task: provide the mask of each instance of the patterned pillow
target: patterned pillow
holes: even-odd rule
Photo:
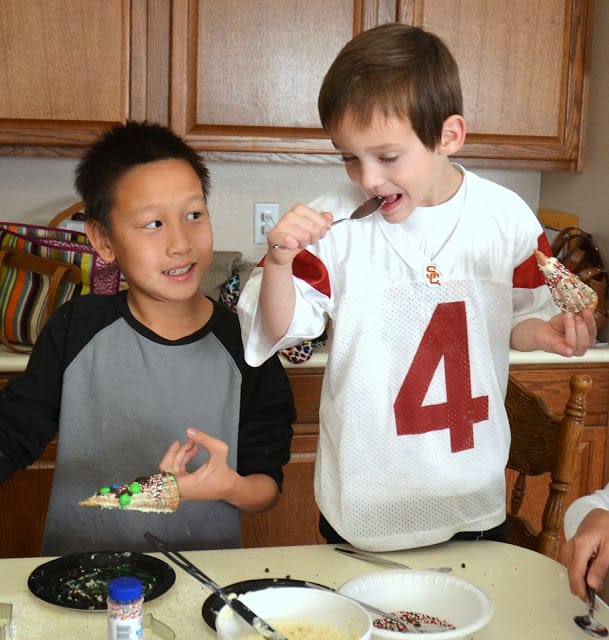
[[[279,351],[280,354],[286,358],[293,364],[301,364],[309,360],[313,353],[314,349],[325,345],[327,338],[325,331],[321,336],[312,340],[305,340],[301,343]],[[225,283],[221,286],[218,301],[223,304],[232,311],[236,312],[237,305],[240,293],[240,277],[239,273],[233,273]]]

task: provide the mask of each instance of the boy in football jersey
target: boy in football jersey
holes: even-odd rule
[[[547,240],[534,214],[518,195],[463,168],[449,159],[463,146],[466,133],[457,63],[442,41],[429,32],[402,24],[386,24],[360,34],[343,48],[325,76],[318,100],[321,122],[341,155],[351,183],[307,205],[294,205],[268,234],[269,247],[263,264],[248,282],[238,303],[247,362],[259,365],[279,349],[321,334],[330,319],[332,328],[320,408],[320,431],[315,473],[315,495],[322,514],[320,529],[329,542],[346,541],[365,550],[384,551],[434,544],[456,537],[505,539],[505,470],[511,436],[503,401],[507,385],[509,349],[542,350],[567,356],[583,354],[594,341],[596,329],[591,313],[559,314],[532,254],[538,248],[549,254]],[[374,216],[330,227],[333,221],[347,217],[364,200],[375,196],[385,199],[381,208]]]
[[[294,404],[286,374],[276,356],[256,369],[245,363],[237,315],[200,293],[199,285],[212,260],[213,236],[207,205],[210,183],[208,171],[197,152],[165,126],[132,122],[110,129],[87,151],[77,167],[76,186],[85,204],[86,230],[93,245],[103,259],[117,262],[129,287],[113,296],[86,295],[73,298],[53,315],[40,334],[23,375],[10,381],[0,395],[0,483],[38,458],[51,439],[58,433],[56,462],[42,549],[43,556],[102,550],[143,551],[153,548],[143,536],[150,529],[182,550],[241,546],[239,510],[258,511],[272,507],[278,501],[283,467],[289,460]],[[96,489],[153,474],[158,468],[176,476],[181,502],[175,513],[160,515],[120,509],[91,509],[77,506]]]

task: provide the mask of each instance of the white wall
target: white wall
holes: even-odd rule
[[[264,245],[253,244],[253,202],[279,202],[281,212],[298,202],[305,202],[330,189],[338,182],[346,179],[344,169],[341,164],[296,164],[253,162],[223,162],[211,161],[207,163],[213,180],[209,206],[213,224],[216,250],[241,250],[245,259],[256,261],[264,254]],[[75,159],[51,158],[0,157],[0,219],[25,221],[37,224],[46,224],[55,214],[78,200],[73,185],[74,169],[77,163]],[[480,171],[479,173],[514,189],[536,210],[539,196],[539,173],[520,171]]]
[[[595,2],[595,13],[591,69],[590,74],[590,94],[585,169],[580,173],[542,173],[540,179],[540,207],[579,214],[580,226],[592,234],[600,250],[605,263],[605,267],[609,269],[609,119],[608,115],[609,95],[609,74],[606,69],[609,59],[609,1],[602,0]],[[599,332],[599,337],[604,340],[609,339],[609,323]]]

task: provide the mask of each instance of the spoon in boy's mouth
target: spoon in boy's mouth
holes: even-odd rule
[[[382,206],[385,201],[385,198],[381,196],[374,196],[360,205],[353,211],[349,217],[336,220],[332,223],[332,226],[345,221],[360,220],[364,219],[372,215]],[[273,244],[271,248],[275,249],[286,248],[278,244]]]

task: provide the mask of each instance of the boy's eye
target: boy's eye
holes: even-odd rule
[[[159,220],[154,220],[149,222],[144,225],[145,228],[154,229],[159,228],[163,225],[162,224]]]
[[[390,163],[395,162],[398,158],[398,156],[389,156],[387,157],[381,157],[380,160],[381,162],[386,163]]]
[[[356,159],[354,156],[350,156],[342,155],[341,157],[342,161],[346,163],[354,161]]]
[[[187,216],[186,216],[188,220],[196,220],[202,217],[203,213],[199,211],[195,211],[188,213]]]

